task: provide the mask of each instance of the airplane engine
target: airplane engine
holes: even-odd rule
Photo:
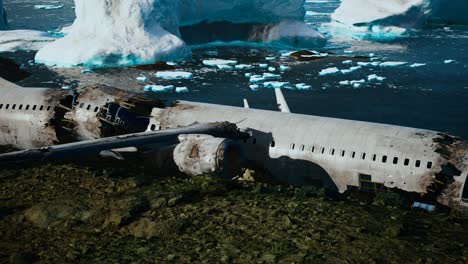
[[[180,143],[174,148],[173,155],[174,161],[180,171],[190,176],[211,175],[221,176],[225,178],[230,179],[241,173],[243,160],[243,156],[240,147],[235,141],[224,138],[219,138],[208,135],[191,134],[189,135],[180,135],[179,138]]]

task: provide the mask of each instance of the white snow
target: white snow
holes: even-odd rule
[[[412,68],[421,67],[427,65],[426,63],[414,63],[409,66]]]
[[[341,71],[336,67],[330,67],[332,68],[327,68],[320,71],[319,74],[321,76],[331,75],[339,73]]]
[[[207,66],[213,67],[217,67],[219,65],[228,65],[232,66],[237,64],[237,61],[233,60],[214,59],[213,59],[208,59],[210,60],[203,60],[203,62],[202,63]]]
[[[178,93],[188,93],[189,91],[190,90],[186,87],[176,87],[175,92]]]
[[[157,93],[172,92],[174,89],[174,85],[169,85],[165,86],[161,85],[147,85],[144,87],[144,91],[149,92],[147,91],[151,91]]]
[[[0,0],[0,30],[4,30],[8,29],[8,23],[7,21],[6,12],[3,6],[3,0]]]
[[[39,50],[50,42],[56,40],[56,37],[51,36],[45,32],[30,30],[12,30],[10,31],[1,31],[0,36],[0,52],[6,52],[24,50]]]
[[[75,0],[76,19],[69,33],[64,37],[42,48],[36,55],[37,62],[64,67],[83,66],[88,68],[122,66],[141,64],[151,64],[158,61],[179,61],[187,59],[191,56],[191,50],[181,38],[179,27],[195,25],[204,22],[212,22],[223,21],[235,24],[239,23],[262,24],[258,32],[253,31],[249,39],[271,45],[286,46],[294,46],[308,48],[325,46],[326,38],[304,22],[305,13],[304,0],[238,0],[234,1],[204,0],[181,0],[177,1],[157,0],[109,0],[103,1]]]
[[[367,78],[369,82],[380,82],[386,79],[386,77],[382,77],[375,74],[372,74],[367,77]]]
[[[444,64],[449,64],[455,62],[455,60],[449,59],[448,60],[444,60]]]
[[[407,62],[390,61],[386,62],[384,62],[379,65],[382,67],[395,67],[402,66],[407,64]]]
[[[64,7],[64,4],[59,4],[61,5],[36,5],[35,4],[34,9],[43,9],[47,10],[60,9]]]
[[[160,71],[155,74],[155,75],[158,79],[159,78],[170,80],[189,79],[193,78],[193,74],[189,72],[177,71]]]

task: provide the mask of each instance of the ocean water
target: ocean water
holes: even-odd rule
[[[468,123],[466,117],[468,113],[468,26],[434,25],[425,29],[411,33],[409,37],[388,42],[330,39],[327,50],[339,54],[363,55],[368,56],[371,52],[380,61],[403,61],[409,64],[405,66],[394,68],[366,67],[349,75],[319,76],[320,70],[330,67],[350,68],[339,61],[327,59],[311,63],[299,63],[289,58],[280,58],[281,50],[249,47],[222,47],[212,46],[194,47],[194,60],[180,65],[179,69],[193,72],[195,76],[192,80],[180,81],[154,80],[161,84],[174,84],[178,86],[188,86],[191,92],[187,94],[162,94],[162,98],[168,100],[188,100],[242,106],[242,99],[247,98],[252,108],[275,110],[276,104],[273,90],[267,89],[252,91],[249,87],[248,79],[243,76],[245,72],[256,74],[264,72],[257,69],[251,71],[217,71],[204,68],[201,64],[202,60],[208,58],[235,59],[242,63],[268,63],[272,66],[289,65],[292,69],[282,74],[282,80],[292,84],[305,83],[312,86],[311,91],[283,90],[292,112],[416,127],[448,132],[468,139]],[[33,5],[56,3],[51,1],[8,0],[4,2],[8,15],[10,26],[14,29],[56,30],[73,22],[74,18],[73,0],[66,0],[64,8],[55,10],[35,10]],[[322,23],[330,21],[330,14],[339,6],[339,1],[316,0],[307,2],[305,7],[309,11],[306,20],[311,26],[319,28]],[[140,74],[124,69],[107,69],[81,79],[99,80],[117,78],[122,75]],[[339,86],[340,81],[365,79],[370,73],[387,78],[379,83],[368,83],[357,89],[347,86]],[[50,85],[45,80],[50,77],[42,70],[32,68],[33,76],[23,84],[45,86]],[[33,53],[9,53],[4,55],[22,62],[33,57]],[[139,87],[133,75],[126,87]],[[424,67],[412,68],[407,66],[414,63],[426,63]],[[279,57],[275,61],[269,62],[264,59],[268,56]],[[456,60],[448,65],[445,60]]]

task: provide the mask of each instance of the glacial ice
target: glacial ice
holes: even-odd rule
[[[321,76],[331,75],[339,73],[341,71],[336,67],[330,67],[332,68],[327,68],[320,71],[319,74]]]
[[[101,1],[75,0],[76,19],[70,31],[62,38],[42,48],[36,55],[36,62],[63,67],[81,66],[90,68],[103,67],[126,66],[140,64],[151,64],[157,61],[181,61],[191,57],[191,51],[182,33],[184,28],[195,29],[188,31],[190,35],[197,35],[197,28],[209,28],[210,23],[226,23],[243,28],[247,24],[250,28],[247,38],[239,40],[265,43],[269,45],[306,48],[323,47],[326,42],[326,38],[304,22],[305,10],[303,5],[305,0],[237,0],[233,1],[205,0],[177,0],[173,1],[161,0],[111,0]],[[210,31],[204,32],[200,30],[199,35],[211,37]],[[205,43],[214,41],[207,39]]]
[[[8,29],[8,26],[6,12],[3,6],[3,0],[0,0],[0,30],[4,30]]]
[[[203,63],[206,66],[212,67],[216,67],[219,65],[227,65],[232,66],[237,64],[237,61],[233,60],[214,59],[213,59],[208,59],[210,60],[203,60],[202,64]]]
[[[186,87],[176,87],[175,90],[176,93],[188,93],[189,91],[190,90]]]
[[[407,62],[403,62],[391,61],[386,61],[388,62],[384,62],[379,65],[382,67],[395,67],[402,66],[407,64]]]
[[[160,71],[155,74],[155,76],[158,78],[169,80],[189,79],[193,78],[193,74],[189,72],[177,71]]]
[[[27,51],[32,50],[39,50],[50,42],[52,42],[58,38],[51,36],[45,32],[38,31],[32,30],[7,30],[5,31],[1,31],[0,36],[0,52],[7,52],[25,50]]]

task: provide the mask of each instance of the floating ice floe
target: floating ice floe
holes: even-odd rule
[[[356,63],[360,66],[370,66],[371,64],[371,62],[358,62]]]
[[[176,87],[175,92],[178,93],[188,93],[189,91],[190,90],[186,87]]]
[[[169,85],[165,86],[161,85],[147,85],[144,87],[144,91],[146,92],[151,91],[157,93],[172,92],[174,89],[174,85]]]
[[[327,68],[320,71],[319,74],[321,76],[331,75],[339,73],[341,71],[336,67],[330,67],[332,68]]]
[[[254,91],[258,90],[260,88],[258,84],[251,84],[253,85],[249,85],[249,88]]]
[[[160,71],[155,74],[155,75],[158,79],[159,78],[170,80],[189,79],[193,78],[193,74],[189,72],[177,71]]]
[[[266,57],[265,59],[268,61],[272,61],[276,60],[276,57]]]
[[[343,64],[351,64],[354,62],[351,60],[346,60],[341,63]]]
[[[57,5],[34,5],[34,9],[40,9],[49,10],[60,9],[64,7],[64,4],[61,4]]]
[[[252,65],[248,64],[238,64],[240,65],[236,65],[233,67],[237,70],[248,70],[252,69]]]
[[[39,50],[50,42],[51,42],[57,39],[57,37],[52,36],[45,32],[30,30],[11,30],[7,31],[0,31],[0,52],[26,51],[35,50]]]
[[[420,67],[427,65],[426,63],[414,63],[410,65],[411,68],[415,68]]]
[[[279,68],[281,72],[283,72],[287,71],[291,69],[289,66],[282,65],[281,64]]]
[[[268,64],[259,64],[259,68],[262,69],[268,69],[269,68]]]
[[[299,90],[309,90],[311,87],[311,85],[307,85],[304,83],[299,83],[294,86]]]
[[[217,68],[221,70],[233,70],[234,68],[233,66],[227,65],[221,64],[223,65],[217,65]]]
[[[360,79],[362,80],[353,80],[349,82],[351,86],[355,88],[360,88],[364,83],[365,85],[366,80],[364,79]]]
[[[348,74],[356,71],[362,69],[362,66],[354,66],[352,67],[348,68],[350,69],[345,69],[341,70],[341,73],[344,74]]]
[[[397,67],[402,66],[407,64],[407,62],[390,61],[386,61],[388,62],[384,62],[379,65],[382,67]]]
[[[382,77],[375,74],[370,74],[372,75],[369,75],[367,79],[368,79],[369,82],[380,82],[386,79],[386,77]]]
[[[271,81],[269,82],[262,83],[265,88],[290,88],[290,84],[291,83],[287,82]]]
[[[143,83],[147,82],[148,80],[149,79],[145,76],[140,76],[136,78],[137,81]]]
[[[455,60],[449,59],[448,60],[444,60],[445,65],[446,64],[449,64],[455,62]]]
[[[248,78],[250,78],[252,75],[252,73],[245,73],[244,76]]]
[[[339,85],[345,86],[346,85],[350,85],[350,81],[348,80],[344,80],[346,81],[341,81],[340,80]]]
[[[276,68],[272,67],[270,67],[269,66],[268,71],[272,72],[276,71]]]
[[[257,83],[262,82],[267,80],[271,80],[280,79],[281,77],[281,76],[277,74],[265,73],[262,75],[254,75],[250,77],[250,82],[253,83]]]
[[[237,64],[237,61],[233,60],[214,59],[213,59],[209,59],[211,60],[203,60],[202,64],[203,63],[206,66],[212,67],[216,67],[219,65],[228,65],[233,66]]]

